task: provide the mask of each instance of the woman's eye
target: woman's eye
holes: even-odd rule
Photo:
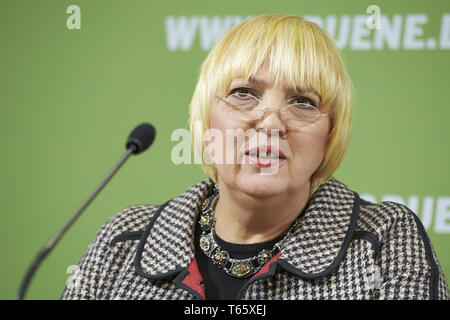
[[[230,95],[238,98],[245,98],[250,96],[248,95],[253,95],[252,91],[250,89],[242,87],[238,87],[240,88],[236,88],[232,90],[231,89]]]
[[[317,108],[316,103],[311,99],[307,97],[303,96],[299,96],[291,100],[290,103],[294,103],[292,104],[298,103],[303,104],[310,105]]]

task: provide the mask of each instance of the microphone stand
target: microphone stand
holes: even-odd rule
[[[16,300],[23,300],[27,289],[34,274],[43,260],[50,252],[60,240],[64,234],[72,225],[98,194],[125,162],[138,148],[135,144],[130,144],[130,146],[126,152],[116,165],[87,199],[81,206],[73,215],[67,222],[61,230],[50,239],[47,243],[39,252],[28,269],[28,270],[21,284],[20,288],[16,297]]]

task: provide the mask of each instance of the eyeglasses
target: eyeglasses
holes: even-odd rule
[[[239,120],[250,121],[260,121],[265,118],[267,113],[272,110],[278,113],[279,117],[287,126],[294,127],[305,127],[311,125],[321,118],[328,116],[328,113],[321,113],[320,110],[311,104],[305,103],[289,103],[281,109],[274,107],[261,108],[260,104],[261,100],[253,95],[246,93],[238,93],[236,92],[225,98],[216,96],[219,100],[223,101],[229,109],[228,110],[233,117]]]

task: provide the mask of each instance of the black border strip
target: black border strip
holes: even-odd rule
[[[110,242],[109,247],[114,247],[117,243],[126,241],[131,240],[139,240],[142,236],[142,232],[143,234],[144,230],[139,230],[141,231],[129,232],[125,232],[116,236]]]

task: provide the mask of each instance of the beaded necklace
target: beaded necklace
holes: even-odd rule
[[[228,252],[222,249],[216,241],[214,236],[215,222],[214,214],[215,206],[219,197],[219,193],[216,187],[213,192],[209,197],[205,199],[202,205],[202,210],[199,222],[201,227],[200,246],[205,255],[211,259],[214,265],[223,270],[229,275],[238,278],[246,278],[257,273],[262,267],[266,263],[281,251],[282,245],[290,238],[301,222],[303,215],[295,220],[284,237],[274,245],[271,250],[265,249],[261,250],[256,256],[244,259],[237,259],[231,258]]]

